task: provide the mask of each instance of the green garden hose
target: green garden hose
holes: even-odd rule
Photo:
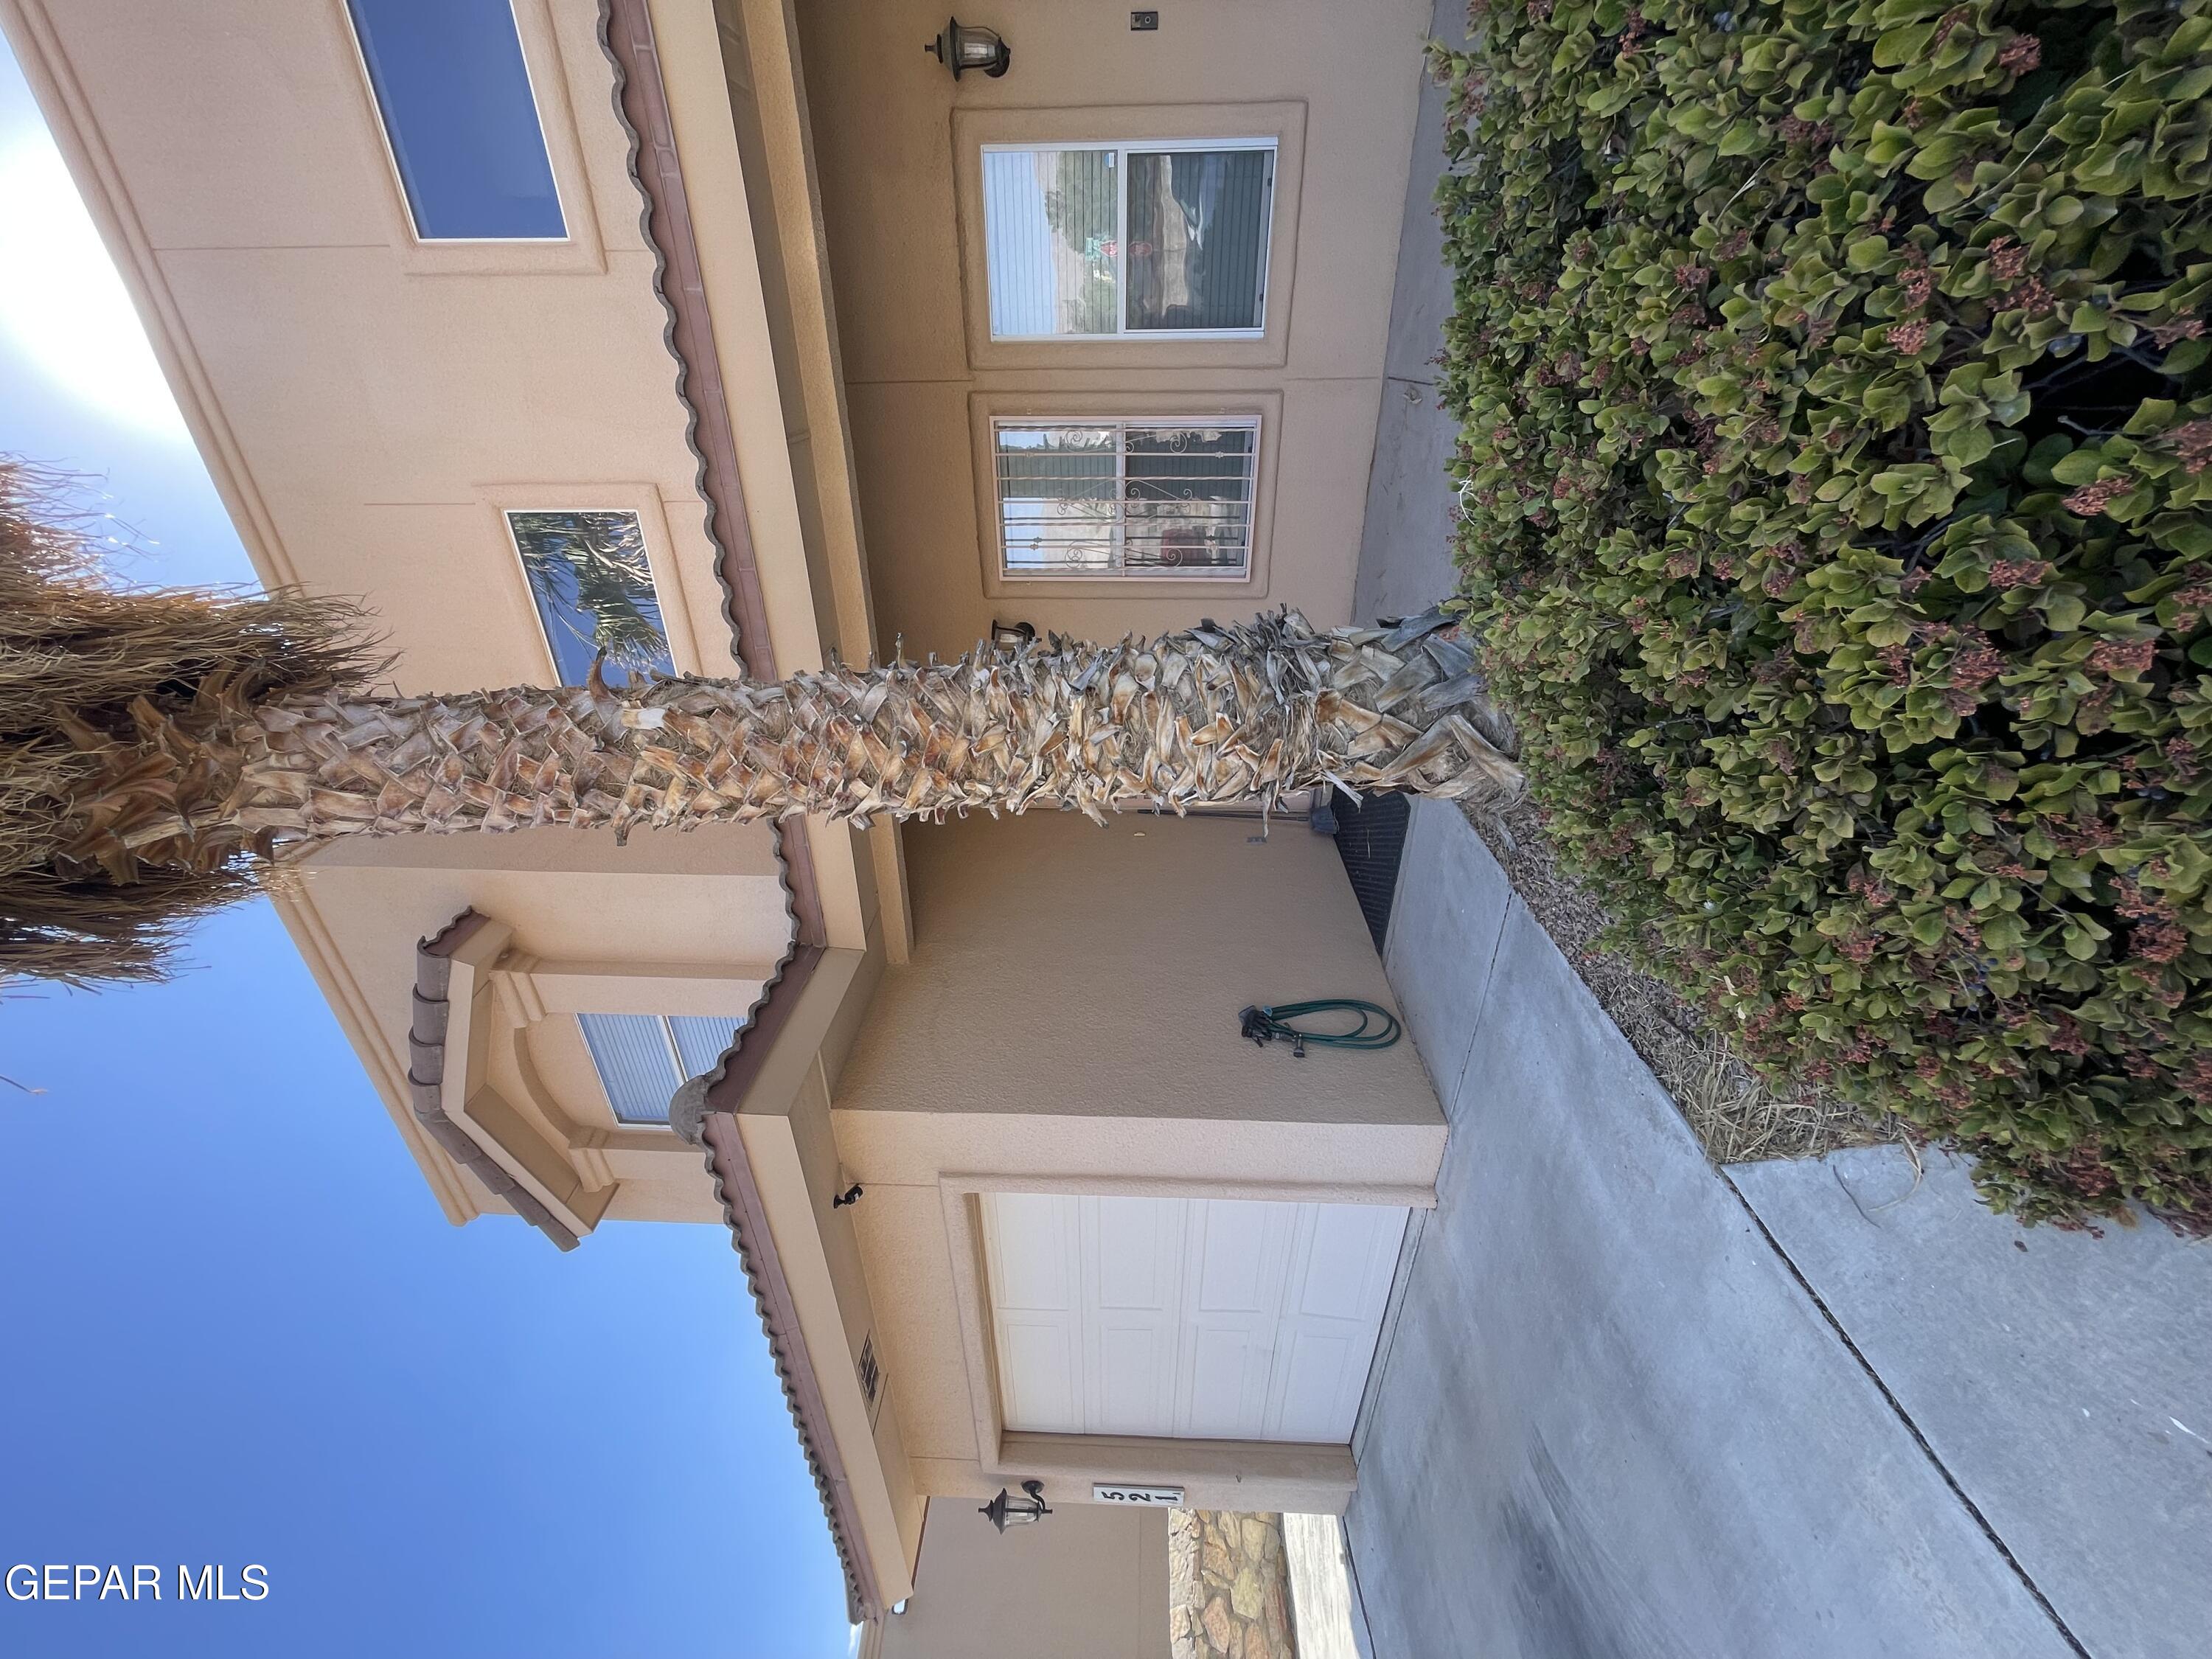
[[[1358,1050],[1379,1050],[1396,1044],[1403,1032],[1400,1022],[1390,1012],[1370,1002],[1352,999],[1327,999],[1272,1006],[1246,1006],[1239,1015],[1242,1035],[1262,1048],[1278,1037],[1291,1042],[1293,1056],[1304,1059],[1308,1045]],[[1302,1029],[1291,1022],[1311,1016],[1331,1013],[1354,1013],[1359,1023],[1349,1031],[1316,1031]]]

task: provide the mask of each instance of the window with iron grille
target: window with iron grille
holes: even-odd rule
[[[1259,337],[1263,332],[1276,153],[1273,139],[1204,139],[1067,146],[984,146],[981,152],[986,264],[991,337],[996,341],[1123,336]]]
[[[993,446],[1003,573],[1009,577],[1106,576],[1243,578],[1249,574],[1259,427],[1257,416],[1187,418],[1101,420],[1002,418],[993,421]]]

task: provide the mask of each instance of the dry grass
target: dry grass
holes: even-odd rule
[[[1819,1156],[1841,1148],[1895,1140],[1897,1134],[1840,1100],[1814,1090],[1776,1091],[1754,1074],[1719,1033],[1681,996],[1600,942],[1611,920],[1589,892],[1556,863],[1535,809],[1522,804],[1500,817],[1470,808],[1468,818],[1503,865],[1520,896],[1645,1063],[1667,1089],[1716,1164]]]

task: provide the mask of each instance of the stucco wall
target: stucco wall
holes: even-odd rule
[[[1008,0],[987,19],[1013,47],[1006,76],[953,78],[917,48],[944,26],[936,0],[827,0],[799,11],[879,635],[904,635],[911,650],[964,650],[998,614],[1085,634],[1110,636],[1188,623],[1202,611],[1291,603],[1329,624],[1347,619],[1376,415],[1427,7],[1421,0],[1382,0],[1353,8],[1324,0],[1287,0],[1259,10],[1236,0],[1189,0],[1163,11],[1158,32],[1131,33],[1126,9]],[[1303,106],[1304,140],[1295,269],[1270,274],[1291,282],[1287,333],[1275,367],[1159,368],[1168,349],[1142,346],[1107,364],[978,371],[969,360],[956,202],[954,111],[1283,103]],[[1263,596],[1208,597],[1204,586],[1165,597],[1069,598],[1034,584],[997,601],[986,598],[971,463],[969,396],[994,390],[1033,392],[1278,393],[1283,404],[1269,441],[1278,446],[1270,590]],[[1176,362],[1218,362],[1194,343],[1176,343]]]
[[[676,665],[725,672],[732,642],[653,271],[595,0],[517,0],[514,9],[569,234],[561,244],[421,244],[415,240],[341,0],[0,0],[13,45],[143,315],[191,431],[263,579],[359,599],[395,659],[392,679],[405,691],[550,682],[554,669],[501,507],[624,507],[640,514]],[[720,831],[665,859],[638,841],[617,865],[588,853],[558,876],[521,836],[325,859],[286,919],[449,1216],[465,1220],[483,1198],[415,1128],[393,1044],[407,1018],[413,939],[474,901],[549,954],[706,963],[774,961],[790,932],[765,826]],[[759,548],[781,656],[799,666],[819,659],[807,569],[798,544],[790,454],[758,287],[741,283],[753,253],[709,0],[661,0],[654,13],[684,48],[678,99],[695,186],[749,504],[769,515]],[[815,841],[832,942],[862,945],[873,907],[865,850],[842,831]],[[556,1095],[586,1124],[605,1107],[570,1026],[535,1046]],[[626,1192],[614,1213],[673,1216],[701,1211],[696,1168],[688,1200],[649,1181]]]
[[[875,1651],[883,1659],[977,1659],[985,1655],[1032,1653],[1063,1659],[1169,1659],[1168,1514],[1066,1504],[1039,1522],[998,1534],[970,1500],[933,1500],[913,1598],[903,1613],[885,1617]]]
[[[1443,1116],[1412,1043],[1371,1054],[1257,1049],[1240,1036],[1236,1015],[1244,1004],[1346,995],[1395,1006],[1333,844],[1296,818],[1275,821],[1263,842],[1256,817],[1117,818],[1103,830],[1077,816],[1055,813],[909,827],[905,833],[918,933],[912,963],[888,969],[836,1090],[836,1133],[842,1161],[867,1191],[854,1211],[884,1352],[919,1485],[927,1492],[969,1491],[981,1480],[977,1419],[941,1176],[988,1175],[1039,1180],[1091,1177],[1125,1193],[1274,1182],[1309,1197],[1419,1203],[1443,1152]],[[1232,1507],[1328,1507],[1318,1490],[1239,1500],[1231,1474],[1220,1496],[1192,1499]],[[1168,1474],[1196,1482],[1202,1461],[1194,1452]],[[1349,1473],[1316,1468],[1316,1483]]]
[[[869,1023],[848,1058],[836,1103],[842,1112],[967,1113],[1437,1126],[1437,1101],[1410,1044],[1362,1055],[1255,1048],[1238,1034],[1242,1006],[1338,995],[1392,1004],[1392,995],[1332,842],[1293,817],[1264,826],[1256,817],[1122,815],[1102,828],[1073,813],[1038,812],[908,827],[904,833],[917,931],[913,962],[887,972]]]
[[[502,836],[362,841],[333,845],[296,868],[278,905],[394,1115],[411,1126],[404,1084],[416,943],[471,906],[516,928],[515,949],[550,963],[678,965],[730,979],[724,1006],[743,1012],[790,934],[784,893],[769,847],[757,833],[729,826],[685,834],[641,832],[617,849],[611,834],[531,830]],[[573,1018],[556,1013],[527,1028],[533,1082],[520,1078],[507,1043],[495,1047],[491,1082],[558,1144],[580,1131],[598,1133],[605,1174],[623,1182],[609,1214],[629,1218],[717,1220],[720,1215],[693,1151],[665,1129],[617,1126]],[[427,1164],[456,1218],[497,1205],[435,1151]]]
[[[623,130],[612,112],[613,70],[597,42],[598,7],[589,0],[522,0],[517,7],[571,238],[556,250],[487,245],[423,252],[412,246],[380,125],[339,3],[215,0],[184,9],[126,0],[29,1],[72,70],[79,102],[63,135],[99,152],[110,216],[137,238],[121,259],[169,320],[167,349],[189,356],[183,398],[264,577],[362,597],[392,640],[403,688],[455,689],[542,679],[547,666],[527,592],[492,505],[503,487],[636,486],[665,508],[665,538],[679,661],[727,661],[720,603],[647,246]]]

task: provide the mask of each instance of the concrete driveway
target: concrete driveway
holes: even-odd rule
[[[1891,1150],[1716,1172],[1663,1092],[1516,898],[1495,861],[1452,807],[1416,805],[1387,953],[1389,970],[1453,1126],[1439,1194],[1401,1267],[1401,1297],[1357,1439],[1361,1480],[1346,1524],[1375,1659],[1875,1659],[2179,1658],[2203,1652],[2212,1591],[2212,1252],[2148,1229],[2106,1241],[2023,1231],[1973,1205],[1963,1170],[1938,1164],[1917,1186]]]

